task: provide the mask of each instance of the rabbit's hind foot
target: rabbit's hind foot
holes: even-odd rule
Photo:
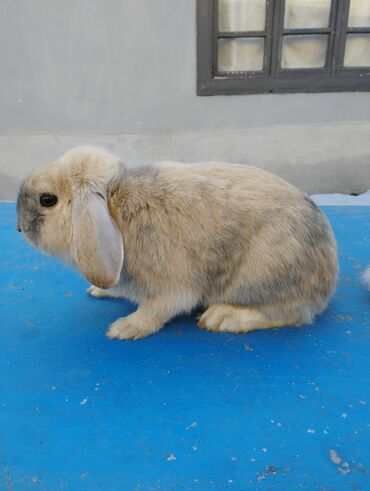
[[[242,306],[235,306],[227,304],[214,304],[209,307],[201,316],[198,323],[198,327],[214,332],[236,332],[234,333],[250,332],[256,330],[281,327],[297,324],[300,322],[288,320],[273,320],[268,318],[261,312],[254,308]]]

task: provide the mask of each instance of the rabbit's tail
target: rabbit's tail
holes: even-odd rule
[[[363,284],[370,290],[370,267],[368,267],[362,275],[361,279]]]

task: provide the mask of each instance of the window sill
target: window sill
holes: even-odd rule
[[[227,76],[218,76],[204,80],[198,80],[197,91],[197,95],[201,96],[220,95],[260,94],[267,93],[293,93],[302,92],[306,93],[325,92],[341,92],[370,91],[370,72],[352,73],[343,73],[335,76],[323,75],[317,76],[317,73],[310,73],[300,70],[287,76],[285,72],[280,75],[274,76],[264,76],[264,74],[254,75],[248,79],[244,76],[236,76],[232,78]]]

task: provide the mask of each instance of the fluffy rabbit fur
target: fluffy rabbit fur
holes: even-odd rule
[[[315,316],[324,310],[335,286],[337,271],[336,245],[329,223],[314,203],[300,191],[283,180],[261,169],[245,165],[214,163],[188,164],[170,162],[129,170],[114,156],[102,149],[91,147],[78,147],[68,152],[59,159],[31,175],[22,185],[17,201],[18,227],[32,244],[49,254],[56,255],[75,265],[92,284],[88,291],[94,297],[126,297],[139,304],[136,312],[113,323],[106,334],[111,338],[135,339],[147,336],[157,331],[174,316],[201,306],[204,310],[198,325],[211,331],[240,332],[312,322]],[[49,207],[40,206],[40,196],[44,193],[57,196],[57,204]]]

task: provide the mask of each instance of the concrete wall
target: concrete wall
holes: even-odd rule
[[[348,93],[196,97],[195,0],[1,0],[0,5],[0,199],[13,199],[20,181],[31,171],[77,143],[91,143],[104,145],[120,154],[130,166],[165,159],[188,161],[216,160],[251,163],[272,170],[310,192],[361,192],[370,187],[370,93]]]

